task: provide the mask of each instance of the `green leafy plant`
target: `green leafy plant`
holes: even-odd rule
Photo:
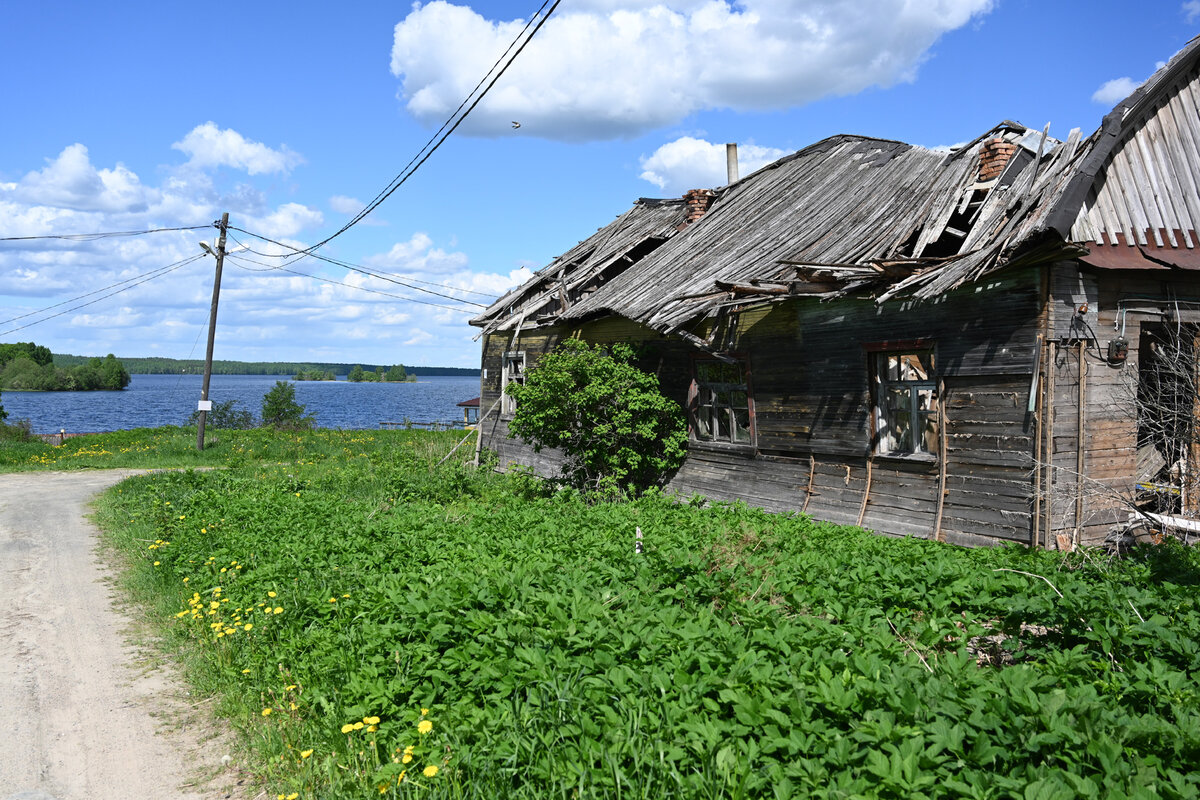
[[[636,492],[662,482],[668,473],[683,462],[687,437],[682,408],[662,394],[656,377],[635,367],[633,350],[625,344],[589,346],[580,340],[567,340],[545,355],[528,371],[524,385],[510,384],[507,389],[518,405],[509,426],[510,435],[533,445],[537,451],[545,447],[558,448],[565,456],[561,478],[570,486],[587,491],[633,488]]]
[[[252,413],[237,406],[237,401],[232,399],[223,403],[214,403],[212,409],[206,416],[206,427],[215,429],[238,430],[245,430],[257,427]],[[187,424],[193,426],[198,424],[200,411],[192,411]]]
[[[264,395],[262,403],[262,422],[264,426],[287,429],[311,429],[315,423],[315,417],[306,414],[305,406],[295,401],[295,390],[293,385],[286,381],[276,381],[275,386]]]

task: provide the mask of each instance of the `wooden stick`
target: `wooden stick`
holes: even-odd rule
[[[866,465],[866,483],[863,498],[856,525],[861,527],[864,517],[869,498],[872,480],[872,471],[873,459],[868,457]]]
[[[942,530],[942,525],[947,477],[947,422],[946,418],[945,385],[944,379],[939,379],[938,392],[938,424],[939,428],[938,455],[939,468],[936,513],[934,531],[934,540],[945,542],[945,536]]]
[[[816,463],[814,455],[810,453],[810,475],[806,491],[805,499],[801,509],[801,513],[805,513],[809,504],[813,491]]]
[[[1083,482],[1085,455],[1086,391],[1086,380],[1087,364],[1085,358],[1085,344],[1081,341],[1078,346],[1078,360],[1079,368],[1078,391],[1077,439],[1076,482],[1075,513],[1075,528],[1072,543],[1074,548],[1080,544],[1083,522],[1083,503],[1084,499]]]

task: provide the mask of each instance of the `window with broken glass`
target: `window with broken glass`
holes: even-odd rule
[[[753,444],[752,420],[751,411],[752,403],[745,364],[739,361],[731,363],[714,360],[702,360],[695,363],[695,372],[693,414],[693,431],[695,439],[702,441],[749,445]]]
[[[934,373],[934,358],[931,350],[908,352],[881,352],[873,354],[874,363],[875,405],[877,439],[876,452],[880,454],[897,455],[938,454],[938,437],[937,388]]]
[[[502,378],[501,383],[502,399],[501,412],[506,415],[510,415],[515,412],[516,404],[515,399],[509,394],[508,387],[513,384],[523,385],[525,381],[526,360],[524,351],[510,351],[504,353],[502,369]]]

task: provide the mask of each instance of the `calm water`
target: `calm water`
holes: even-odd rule
[[[202,380],[200,375],[134,375],[128,389],[118,392],[4,392],[0,401],[12,420],[30,419],[35,433],[72,432],[97,432],[184,424],[199,400]],[[461,422],[463,412],[455,403],[479,396],[480,378],[473,376],[421,376],[416,383],[348,383],[343,379],[336,382],[295,382],[296,401],[315,417],[320,428],[375,429],[383,422]],[[262,397],[282,376],[213,375],[209,394],[214,403],[236,400],[238,408],[260,415]]]

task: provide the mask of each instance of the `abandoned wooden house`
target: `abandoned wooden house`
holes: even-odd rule
[[[563,338],[634,342],[668,394],[688,409],[689,455],[667,488],[878,530],[973,545],[1009,541],[1056,548],[1104,540],[1135,504],[1181,525],[1200,512],[1200,494],[1190,482],[1199,453],[1195,372],[1200,315],[1200,42],[1194,40],[1084,137],[1075,129],[1064,140],[1006,121],[969,144],[944,152],[863,136],[832,136],[715,191],[698,189],[677,200],[640,200],[617,219],[564,254],[471,322],[482,329],[481,444],[498,452],[502,466],[520,463],[552,476],[556,458],[506,436],[512,406],[504,391]]]

